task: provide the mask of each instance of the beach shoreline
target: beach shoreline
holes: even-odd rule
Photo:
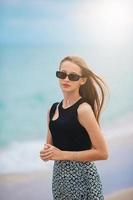
[[[133,134],[131,133],[126,135],[109,138],[108,142],[109,146],[110,154],[108,161],[97,161],[95,162],[102,179],[105,199],[110,200],[123,200],[122,196],[126,196],[125,200],[130,200],[130,197],[133,192],[132,168],[133,164],[132,158],[133,142]],[[44,168],[40,170],[35,170],[28,172],[24,172],[6,173],[0,174],[0,200],[6,200],[8,199],[13,200],[33,199],[32,200],[38,199],[39,200],[52,200],[52,162],[50,161],[45,163],[42,162]]]
[[[133,196],[133,187],[131,188],[127,188],[117,191],[112,194],[108,195],[105,196],[105,200],[132,200]]]
[[[5,200],[9,199],[11,200],[26,199],[26,200],[30,198],[30,199],[35,200],[35,199],[42,200],[52,200],[52,184],[51,186],[52,180],[52,175],[51,171],[47,171],[39,170],[41,171],[37,171],[28,173],[16,173],[4,174],[0,175],[0,196],[1,200]],[[105,196],[105,200],[132,200],[133,192],[133,187],[129,187],[131,188],[124,188],[118,191],[114,191],[113,193],[104,195]]]
[[[51,171],[47,170],[39,170],[41,171],[37,171],[22,173],[17,173],[1,174],[0,177],[0,199],[2,200],[6,200],[8,199],[13,200],[30,199],[34,200],[35,199],[42,200],[46,199],[47,200],[51,200],[52,198],[52,184],[51,186],[52,180],[52,175]]]

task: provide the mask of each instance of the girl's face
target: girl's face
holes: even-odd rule
[[[79,93],[79,89],[81,85],[85,83],[86,79],[85,81],[85,78],[80,77],[79,80],[75,81],[69,80],[69,77],[67,76],[63,79],[59,79],[60,86],[63,92],[72,92],[77,90]],[[70,61],[64,61],[61,65],[60,70],[61,72],[65,72],[67,75],[70,74],[75,74],[81,76],[82,76],[80,67],[76,64]]]

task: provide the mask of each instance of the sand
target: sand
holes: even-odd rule
[[[105,200],[129,200],[133,199],[133,178],[131,173],[132,171],[132,164],[133,164],[132,160],[133,140],[133,136],[130,134],[123,137],[116,138],[110,139],[109,143],[110,151],[110,156],[109,160],[105,162],[101,161],[97,162],[101,177],[103,176],[103,185],[107,187],[104,188],[104,193],[106,197]],[[36,200],[52,200],[52,170],[47,170],[45,169],[41,171],[23,173],[19,173],[1,174],[0,177],[0,200],[29,200],[27,199]]]
[[[51,185],[51,181],[52,175],[50,171],[44,172],[46,171],[41,171],[37,172],[27,173],[15,174],[1,175],[0,178],[0,200],[29,200],[27,199],[36,200],[52,200]]]
[[[129,189],[124,189],[120,191],[115,192],[114,194],[110,195],[104,199],[107,200],[133,200],[133,188],[127,188]]]
[[[49,172],[45,173],[42,171],[38,172],[26,173],[21,174],[17,174],[1,175],[0,178],[0,199],[3,200],[29,200],[27,199],[36,200],[52,200],[52,195],[50,185],[51,181],[49,177],[50,177],[53,175]],[[128,188],[113,193],[113,194],[106,196],[105,195],[105,200],[132,200],[133,198],[133,188]]]

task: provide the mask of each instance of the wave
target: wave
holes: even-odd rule
[[[6,173],[21,172],[25,172],[39,170],[49,170],[51,169],[53,165],[53,161],[51,161],[45,162],[40,159],[40,151],[43,147],[42,141],[38,140],[39,141],[30,141],[24,142],[18,143],[20,142],[14,142],[9,145],[6,148],[0,149],[0,173]],[[133,134],[133,125],[132,121],[133,117],[133,113],[128,113],[128,114],[123,116],[123,117],[116,120],[110,124],[103,126],[103,131],[106,136],[110,139],[115,138],[126,136]]]
[[[36,170],[49,170],[53,165],[53,161],[45,162],[40,159],[40,151],[43,147],[43,145],[41,141],[32,141],[28,142],[24,142],[22,143],[14,142],[5,149],[1,149],[0,152],[0,158],[1,156],[0,163],[0,173],[5,173],[22,172],[26,172]]]
[[[118,118],[114,120],[109,124],[110,123],[103,125],[103,127],[102,128],[104,132],[107,137],[107,138],[111,139],[117,137],[119,137],[127,135],[133,134],[133,112],[128,112],[128,113],[123,115],[123,116]]]

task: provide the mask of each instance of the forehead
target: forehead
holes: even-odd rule
[[[70,72],[81,73],[81,71],[80,67],[76,64],[70,61],[65,61],[61,64],[61,68],[60,69],[65,71],[69,73]]]

